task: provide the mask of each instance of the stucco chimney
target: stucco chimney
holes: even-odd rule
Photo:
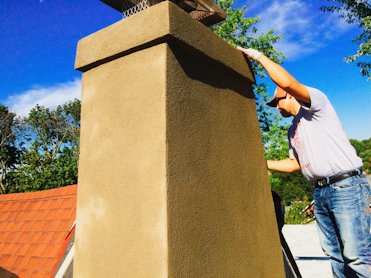
[[[248,62],[239,51],[229,45],[210,30],[172,2],[164,1],[122,20],[79,41],[75,67],[83,72],[82,89],[81,152],[80,150],[74,277],[201,277],[284,277],[283,262],[257,117],[252,89],[254,78]]]

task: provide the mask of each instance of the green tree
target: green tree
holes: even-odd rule
[[[16,122],[14,113],[9,112],[8,108],[4,106],[0,106],[0,194],[9,192],[7,184],[8,173],[14,168],[17,162],[19,152],[17,150],[15,143],[16,138],[15,133]]]
[[[33,191],[53,188],[75,183],[77,182],[77,164],[79,152],[80,108],[80,100],[75,100],[62,106],[58,106],[55,110],[51,110],[38,105],[32,109],[27,118],[23,119],[20,129],[22,134],[19,138],[19,147],[21,151],[20,163],[11,175],[12,187],[11,191]]]
[[[350,139],[351,144],[352,144],[356,151],[363,161],[363,169],[365,173],[370,174],[371,174],[371,138],[360,141],[355,139]]]
[[[321,11],[333,13],[336,12],[350,24],[357,24],[361,30],[361,34],[354,38],[353,41],[359,44],[359,47],[356,53],[345,58],[345,62],[351,62],[358,61],[357,66],[361,68],[361,74],[371,80],[371,64],[370,60],[366,60],[366,56],[371,56],[371,2],[368,0],[326,0],[333,3],[333,5],[321,7]]]
[[[284,36],[275,34],[273,30],[263,33],[258,32],[256,25],[261,19],[258,17],[245,17],[246,7],[234,8],[234,0],[220,0],[216,2],[227,14],[227,19],[219,24],[212,27],[213,31],[233,46],[239,45],[246,48],[252,48],[262,51],[267,57],[280,64],[285,55],[277,50],[273,46]],[[259,63],[252,61],[253,69],[257,78],[257,83],[254,87],[258,115],[265,152],[267,159],[282,159],[287,157],[288,153],[287,132],[289,126],[280,120],[280,116],[275,109],[268,108],[265,104],[268,98],[267,96],[266,75],[262,67]],[[270,181],[272,189],[281,197],[286,204],[290,204],[294,200],[301,200],[312,195],[312,186],[304,179],[300,173],[296,174],[284,174],[276,172],[272,172],[270,176]]]

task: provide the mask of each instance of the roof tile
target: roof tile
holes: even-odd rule
[[[58,244],[54,244],[52,245],[47,245],[46,249],[43,251],[42,256],[45,257],[53,257],[59,250],[61,246],[57,245]]]
[[[23,269],[20,271],[16,273],[20,276],[18,277],[32,277],[30,275],[32,274],[30,273],[25,269]]]
[[[23,221],[23,219],[24,221],[23,216],[25,212],[20,210],[19,209],[18,214],[15,218],[15,219],[12,220],[14,221]]]
[[[13,223],[15,224],[12,226],[12,230],[15,231],[21,231],[22,229],[22,227],[24,223],[20,221],[14,221]]]
[[[46,243],[46,244],[50,243],[52,238],[53,238],[55,232],[46,232],[43,234],[43,238],[42,236],[40,243]]]
[[[22,258],[18,266],[18,269],[26,269],[31,258],[29,257],[23,256],[19,257]]]
[[[29,231],[23,231],[21,234],[21,235],[18,241],[23,244],[28,243],[30,243],[33,236],[31,232]]]
[[[7,231],[7,225],[8,225],[5,221],[1,221],[0,224],[0,231],[4,232]]]
[[[10,207],[9,210],[10,211],[18,211],[19,206],[20,208],[20,203],[18,202],[12,202]]]
[[[18,255],[23,256],[25,256],[28,252],[29,248],[30,250],[31,244],[25,243],[27,244],[22,244],[18,251]]]
[[[59,209],[64,200],[65,199],[54,199],[50,206],[50,209]]]
[[[28,256],[34,257],[35,256],[35,252],[38,245],[37,243],[32,243],[26,254]]]
[[[61,208],[71,208],[75,205],[73,205],[73,200],[72,200],[69,198],[65,198],[63,201],[62,205],[61,203]]]
[[[54,200],[50,199],[44,202],[43,203],[41,206],[42,209],[45,209],[50,210],[51,208],[51,204],[52,206],[53,201]]]
[[[58,261],[58,254],[71,227],[74,222],[76,213],[76,185],[38,192],[23,193],[0,195],[0,267],[12,272],[21,277],[50,277],[53,267]]]
[[[2,213],[0,215],[0,221],[4,221],[9,217],[7,216],[11,213],[8,211],[7,211],[5,207],[1,206],[0,209],[0,210]]]
[[[9,236],[7,237],[6,242],[16,243],[18,242],[21,235],[21,233],[16,231],[17,230],[12,229],[14,230],[11,230]]]
[[[1,253],[4,255],[8,255],[10,254],[10,250],[11,248],[10,244],[5,244],[2,246]]]
[[[47,258],[47,260],[45,264],[47,266],[51,268],[54,264],[56,262],[51,258]]]
[[[65,209],[61,211],[60,218],[63,219],[70,219],[72,214],[72,211],[74,210],[70,209]]]
[[[9,235],[10,233],[11,232],[8,231],[0,233],[0,242],[7,242],[6,239]],[[4,230],[6,230],[5,228]]]
[[[40,210],[38,214],[36,215],[34,220],[43,220],[45,221],[47,214],[48,216],[48,211],[46,210]]]
[[[15,264],[14,262],[13,268],[17,268],[16,269],[20,268],[21,264],[25,257],[23,256],[17,256],[16,259]]]
[[[29,220],[25,220],[24,222],[23,231],[28,232],[30,232],[33,225],[33,222]]]
[[[35,278],[43,278],[41,275],[40,277],[41,273],[40,271],[33,271],[32,274],[32,276],[30,277]]]
[[[38,211],[38,209],[39,211],[43,203],[42,201],[35,201],[34,208],[33,209]]]
[[[4,231],[10,231],[8,232],[12,231],[13,225],[14,227],[15,222],[11,221],[5,221],[3,222],[6,226],[4,227]]]
[[[35,220],[35,218],[38,213],[38,211],[36,210],[31,210],[33,211],[29,211],[27,215],[27,217],[28,219],[26,220]]]
[[[14,242],[19,243],[20,239],[22,235],[22,234],[21,230],[17,229],[17,230],[15,229],[12,231],[13,233]]]
[[[56,219],[56,216],[57,218],[59,214],[62,213],[62,210],[56,211],[58,210],[48,210],[48,214],[46,216],[46,220],[51,220]]]
[[[43,221],[37,220],[39,221],[34,221],[34,223],[32,229],[32,230],[36,232],[40,232],[43,231],[43,228],[45,224],[45,222]]]
[[[8,262],[11,257],[11,255],[7,254],[3,254],[5,255],[2,255],[0,259],[1,263],[1,265],[9,267],[8,266]]]
[[[40,244],[36,247],[35,248],[34,252],[35,256],[40,257],[41,257],[42,254],[45,249],[46,249],[47,245],[48,244]]]
[[[36,244],[40,244],[43,234],[43,232],[39,231],[37,229],[33,230],[36,232],[32,233],[33,235],[32,240],[31,238],[31,242]]]
[[[58,230],[58,226],[59,227],[61,222],[63,221],[60,220],[54,220],[50,222],[50,225],[51,231],[60,231],[64,231],[65,227],[63,229],[59,230]]]
[[[67,227],[71,227],[73,223],[74,222],[72,222],[69,220],[61,220],[58,227],[57,228],[58,231],[65,229]]]
[[[33,255],[30,259],[29,264],[28,262],[28,266],[30,270],[33,269],[37,269],[39,262],[39,258],[34,256]]]
[[[17,243],[11,243],[7,245],[8,249],[7,247],[8,251],[8,254],[11,254],[16,255],[21,245]]]
[[[29,201],[25,204],[28,204],[26,205],[24,210],[25,210],[29,211],[34,209],[35,203],[31,201]]]
[[[9,209],[11,205],[11,203],[7,202],[9,203],[0,203],[0,207],[2,211],[9,211]]]
[[[8,268],[12,268],[15,263],[17,259],[17,256],[10,256],[10,258],[9,258],[7,263],[8,267]]]
[[[63,242],[66,237],[68,233],[69,232],[58,232],[56,234],[55,233],[54,242],[58,242],[62,241]]]
[[[25,211],[27,206],[28,206],[28,202],[26,201],[21,201],[20,204],[18,211]]]
[[[5,242],[12,242],[13,237],[13,233],[11,232],[7,232],[7,236],[4,238]]]
[[[10,211],[6,220],[9,221],[14,221],[15,217],[16,217],[17,213],[16,211]]]

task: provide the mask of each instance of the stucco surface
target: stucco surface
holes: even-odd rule
[[[84,72],[82,82],[82,118],[76,234],[75,277],[284,277],[282,258],[260,135],[252,90],[253,75],[241,54],[171,3],[164,2],[96,33],[80,41],[75,65]],[[168,22],[168,29],[159,31],[158,21]],[[125,27],[126,22],[137,31],[135,39],[131,36],[130,29]],[[138,32],[148,26],[152,28],[151,32]],[[152,44],[142,43],[152,39]],[[188,24],[180,25],[182,19]]]
[[[169,264],[170,277],[274,277],[283,277],[281,266],[282,261],[270,191],[267,180],[267,174],[253,96],[251,92],[251,84],[235,75],[231,75],[204,62],[178,46],[170,46],[168,57],[168,73],[169,79],[167,93],[167,137],[168,159],[167,163],[168,183],[168,202]]]
[[[82,106],[81,145],[79,167],[79,181],[77,213],[76,253],[74,267],[75,277],[166,277],[167,273],[166,152],[165,84],[166,52],[166,45],[161,44],[111,62],[85,73],[82,82]]]

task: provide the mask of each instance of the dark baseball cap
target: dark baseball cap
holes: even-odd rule
[[[271,107],[277,107],[277,105],[280,99],[282,99],[286,98],[287,94],[285,91],[281,90],[277,91],[279,90],[276,87],[274,94],[265,104]],[[277,94],[281,95],[282,96],[277,96]]]
[[[270,98],[266,104],[267,105],[271,107],[277,107],[278,102],[278,98],[277,100],[276,96],[274,96]]]

